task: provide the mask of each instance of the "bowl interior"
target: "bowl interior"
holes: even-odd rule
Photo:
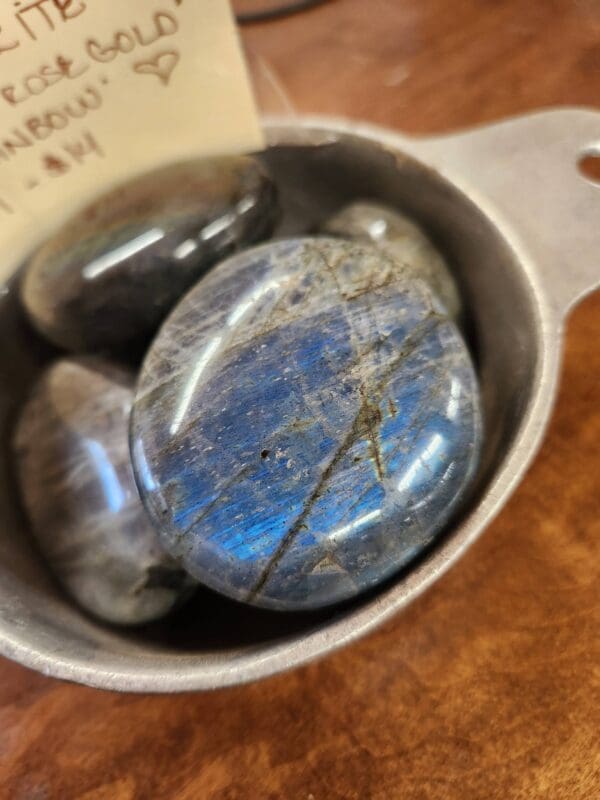
[[[344,618],[348,623],[369,605],[375,610],[382,597],[395,593],[407,575],[402,573],[370,594],[338,608],[308,614],[284,614],[250,609],[203,591],[185,607],[165,621],[131,631],[112,629],[89,618],[71,603],[49,575],[28,534],[11,466],[9,443],[19,405],[40,368],[57,354],[30,330],[17,304],[15,281],[0,293],[0,432],[2,447],[0,463],[0,652],[52,673],[115,688],[138,688],[142,684],[118,678],[123,674],[150,676],[145,686],[167,690],[229,683],[273,671],[268,665],[270,653],[284,654],[277,668],[297,662],[303,641]],[[321,220],[351,200],[370,198],[404,210],[421,222],[448,257],[461,288],[467,312],[466,333],[480,376],[486,431],[483,459],[470,504],[477,504],[514,442],[532,396],[540,351],[538,315],[533,290],[515,254],[493,223],[463,194],[430,169],[409,158],[353,136],[343,136],[334,143],[316,146],[296,143],[311,136],[296,132],[293,144],[273,146],[261,156],[281,188],[284,215],[279,235],[308,232]],[[462,519],[457,518],[435,548],[449,547]],[[323,639],[321,651],[338,644],[335,636]]]

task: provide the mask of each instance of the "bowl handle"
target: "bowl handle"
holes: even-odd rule
[[[410,152],[439,170],[483,206],[489,202],[515,233],[524,250],[540,268],[539,280],[545,293],[559,315],[564,316],[575,303],[600,285],[600,181],[596,184],[579,171],[579,160],[588,155],[600,157],[600,111],[567,108],[530,114],[459,133],[436,137],[410,140]]]

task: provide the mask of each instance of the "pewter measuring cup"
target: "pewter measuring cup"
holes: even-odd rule
[[[174,623],[134,632],[112,630],[88,618],[66,599],[50,579],[28,539],[18,508],[7,458],[0,465],[0,653],[44,673],[108,689],[139,691],[173,691],[208,689],[261,678],[308,661],[361,636],[410,602],[450,567],[477,538],[514,490],[541,442],[555,396],[566,315],[575,303],[600,283],[600,189],[579,175],[576,162],[586,153],[600,154],[600,112],[570,109],[533,114],[470,131],[439,137],[414,139],[358,123],[328,119],[272,120],[265,122],[271,148],[263,155],[281,188],[285,217],[282,233],[304,231],[353,198],[371,198],[400,207],[423,223],[450,259],[469,311],[468,335],[479,371],[486,425],[483,459],[471,504],[425,557],[371,594],[342,607],[309,615],[284,615],[245,608],[205,594]],[[31,337],[19,320],[12,290],[0,291],[0,338],[6,351],[0,366],[0,420],[6,440],[22,395],[43,358],[33,353]]]

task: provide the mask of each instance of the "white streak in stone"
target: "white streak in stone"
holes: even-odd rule
[[[193,253],[197,248],[197,242],[193,239],[187,239],[178,246],[174,251],[174,257],[179,260],[183,260]]]
[[[372,521],[381,517],[382,512],[380,508],[361,516],[352,523],[334,530],[329,535],[328,539],[336,543],[337,543],[349,534]]]
[[[88,280],[92,280],[105,272],[162,239],[165,234],[163,230],[159,228],[153,228],[123,245],[94,260],[82,270],[83,277]]]
[[[181,400],[178,406],[173,422],[170,427],[170,435],[176,435],[187,412],[199,380],[202,374],[219,347],[223,338],[222,336],[215,336],[209,343],[202,353],[197,363],[189,377],[182,392]]]
[[[97,469],[97,473],[101,482],[107,505],[111,512],[119,512],[123,507],[125,503],[126,497],[114,467],[104,447],[99,441],[87,437],[84,442],[86,448]]]
[[[150,470],[143,447],[141,440],[137,439],[134,444],[134,452],[141,478],[145,488],[149,492],[153,492],[158,488]]]
[[[378,219],[371,222],[368,226],[368,230],[369,234],[374,241],[379,241],[386,235],[388,226],[384,219]]]
[[[247,212],[251,209],[256,205],[256,198],[250,195],[243,198],[237,203],[236,208],[239,214],[243,214]]]
[[[440,434],[435,432],[425,447],[410,464],[397,486],[398,492],[403,492],[411,488],[423,467],[427,467],[427,460],[436,455],[444,441],[444,437]]]
[[[218,349],[226,339],[226,335],[219,335],[210,340],[208,344],[200,356],[198,362],[187,380],[181,395],[181,399],[170,428],[170,434],[175,435],[179,430],[195,392],[199,379]],[[271,280],[263,284],[243,298],[233,310],[229,316],[226,323],[228,328],[234,328],[254,305],[266,294],[271,290],[278,288],[280,285],[279,281]]]
[[[446,415],[449,420],[454,420],[458,411],[459,405],[459,399],[462,389],[462,385],[459,379],[454,376],[451,381],[450,394],[446,410]]]
[[[231,328],[238,324],[250,309],[254,305],[270,290],[279,288],[280,282],[276,280],[271,280],[261,285],[256,289],[241,300],[234,308],[227,320],[227,326]]]
[[[202,230],[200,235],[202,240],[206,241],[226,230],[235,222],[235,215],[232,213],[228,213],[218,218],[208,225]]]

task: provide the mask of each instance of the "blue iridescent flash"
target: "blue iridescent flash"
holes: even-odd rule
[[[427,286],[387,254],[369,245],[322,238],[308,238],[270,243],[228,259],[207,276],[179,303],[153,345],[143,367],[132,418],[132,453],[141,494],[167,548],[195,578],[232,598],[262,606],[285,610],[319,608],[351,597],[381,582],[420,554],[435,539],[464,499],[477,466],[482,436],[478,384],[463,338]]]

